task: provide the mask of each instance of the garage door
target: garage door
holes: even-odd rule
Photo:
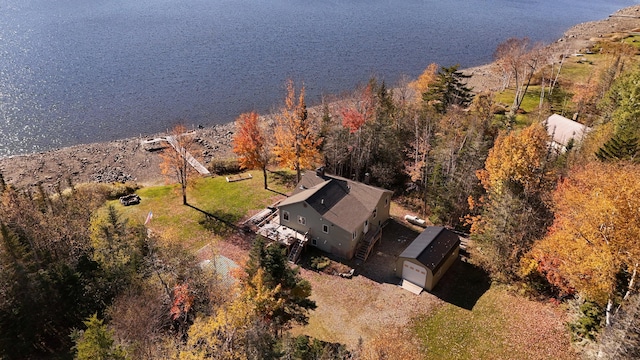
[[[403,266],[403,270],[402,275],[403,279],[404,279],[422,287],[424,287],[426,282],[426,268],[411,262],[405,260]]]

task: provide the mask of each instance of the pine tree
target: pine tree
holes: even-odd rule
[[[275,335],[279,335],[293,323],[308,324],[308,312],[316,308],[315,302],[309,299],[311,295],[311,284],[299,276],[298,270],[290,267],[286,255],[286,249],[277,243],[266,245],[263,238],[259,237],[254,243],[249,255],[249,259],[245,270],[248,275],[244,284],[247,288],[256,288],[260,284],[255,284],[253,280],[259,271],[264,271],[264,285],[271,289],[277,289],[274,297],[279,306],[271,310],[270,326]]]
[[[625,160],[637,162],[640,158],[638,156],[640,153],[640,142],[637,134],[629,130],[620,130],[615,133],[612,138],[605,143],[596,153],[597,158],[602,161],[608,161]]]
[[[87,328],[86,330],[72,334],[76,344],[74,348],[76,351],[76,359],[81,360],[122,360],[127,359],[125,351],[119,346],[115,345],[112,333],[106,326],[103,321],[97,318],[97,314],[94,314],[83,322]]]
[[[438,72],[437,79],[428,89],[423,95],[423,100],[432,105],[439,113],[445,113],[449,106],[456,105],[464,108],[470,104],[473,98],[470,88],[466,87],[465,79],[471,77],[458,71],[459,65],[455,65],[450,67],[442,67]]]

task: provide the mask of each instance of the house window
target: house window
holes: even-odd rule
[[[298,216],[298,221],[301,225],[305,225],[306,223],[306,218],[302,216]]]
[[[290,215],[288,211],[283,211],[283,220],[285,221],[289,221],[289,217]]]
[[[357,235],[357,231],[354,231],[352,234],[352,240],[355,240]]]
[[[373,210],[373,213],[372,218],[375,219],[377,215],[377,208]]]
[[[385,205],[389,205],[389,198],[387,197],[385,197]]]
[[[317,245],[317,240],[318,239],[314,238],[312,239],[312,243],[314,246]]]
[[[328,233],[329,232],[329,228],[328,225],[324,224],[323,223],[322,230],[324,233]]]

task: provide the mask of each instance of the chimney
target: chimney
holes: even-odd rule
[[[365,184],[369,185],[370,181],[370,175],[368,172],[364,174],[364,184]]]

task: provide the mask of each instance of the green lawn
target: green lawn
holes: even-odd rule
[[[472,310],[467,309],[448,303],[439,308],[433,313],[426,317],[415,320],[414,330],[426,350],[426,355],[431,359],[482,359],[501,358],[509,350],[505,343],[503,331],[505,320],[501,305],[501,291],[492,288],[479,298]]]
[[[280,181],[281,176],[276,174],[269,174],[269,188],[276,191],[264,190],[262,171],[251,171],[252,179],[235,182],[227,182],[224,176],[220,176],[196,179],[187,190],[187,200],[190,206],[182,206],[182,199],[179,185],[170,185],[141,188],[136,192],[142,199],[140,205],[124,207],[117,201],[112,202],[124,215],[133,221],[144,222],[148,213],[153,211],[153,218],[147,227],[161,234],[164,239],[171,241],[177,241],[194,250],[207,243],[216,235],[220,235],[224,232],[210,230],[224,230],[224,223],[214,220],[208,220],[203,211],[231,223],[237,223],[250,212],[263,208],[273,203],[278,195],[277,191],[285,194],[288,190],[285,182]]]

